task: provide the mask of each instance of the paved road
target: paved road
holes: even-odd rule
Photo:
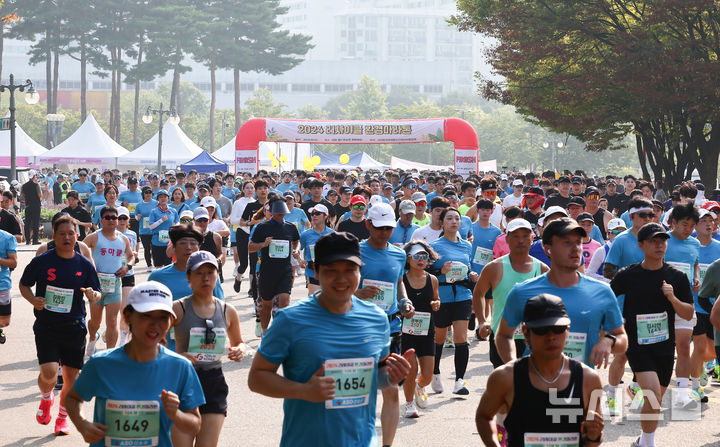
[[[13,274],[13,320],[8,331],[8,342],[0,347],[0,446],[82,446],[83,440],[74,429],[70,436],[57,438],[52,434],[54,421],[48,426],[40,426],[34,419],[40,396],[36,383],[38,370],[32,331],[33,317],[31,306],[19,295],[16,285],[25,266],[34,254],[22,244],[19,255],[19,267]],[[474,425],[474,413],[491,367],[488,358],[488,344],[473,339],[470,343],[470,360],[467,377],[471,392],[469,399],[453,399],[447,390],[452,388],[453,351],[446,348],[441,365],[446,392],[441,395],[430,395],[430,406],[418,419],[401,419],[394,445],[399,446],[441,445],[462,446],[481,444]],[[282,402],[252,393],[247,389],[247,374],[251,360],[247,359],[240,363],[225,363],[224,368],[230,390],[229,403],[229,414],[221,435],[220,446],[265,446],[278,445],[282,421]],[[720,412],[720,393],[714,386],[707,389],[710,400],[709,405],[704,407],[702,421],[670,421],[669,396],[663,401],[664,419],[655,437],[658,446],[720,446],[720,427],[717,423]],[[247,285],[237,295],[232,289],[232,282],[227,279],[224,288],[228,303],[235,305],[240,314],[242,333],[245,341],[252,347],[258,347],[259,340],[255,337],[251,301],[246,295]],[[628,446],[640,431],[639,421],[627,421],[621,425],[607,421],[606,426],[606,446]],[[305,296],[304,278],[296,279],[292,297],[295,301]],[[84,414],[92,415],[92,403],[84,405]],[[145,280],[147,273],[138,273],[138,280]],[[225,277],[229,279],[231,268],[226,266]],[[53,418],[57,413],[57,402],[53,410]],[[100,341],[97,348],[105,348]]]

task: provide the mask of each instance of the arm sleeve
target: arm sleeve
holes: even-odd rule
[[[592,256],[590,261],[586,270],[586,274],[596,279],[600,279],[604,278],[601,274],[597,276],[596,272],[601,268],[604,263],[605,259],[605,249],[601,246],[600,248],[596,249]]]
[[[285,312],[281,310],[277,312],[274,321],[263,338],[258,351],[265,359],[274,364],[281,364],[289,355],[290,345],[292,341],[292,332],[289,319],[285,316]]]
[[[617,237],[614,242],[611,246],[609,251],[605,259],[605,263],[613,265],[617,267],[622,267],[620,261],[622,250],[622,238],[619,242]]]

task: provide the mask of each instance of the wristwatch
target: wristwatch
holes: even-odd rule
[[[615,348],[614,347],[616,343],[616,336],[610,333],[605,333],[604,337],[608,338],[612,341],[612,345],[611,348]]]

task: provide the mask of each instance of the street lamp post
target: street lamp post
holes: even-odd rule
[[[142,118],[142,121],[146,124],[152,123],[153,119],[153,114],[157,114],[159,118],[158,121],[158,147],[157,170],[159,175],[162,171],[161,159],[162,153],[162,141],[163,119],[163,115],[168,115],[170,122],[175,125],[179,124],[180,119],[173,108],[166,110],[163,109],[163,104],[161,103],[159,109],[153,109],[148,105],[146,112]]]
[[[32,83],[29,79],[24,82],[26,83],[18,84],[14,84],[14,75],[10,73],[9,80],[9,84],[5,85],[0,85],[0,92],[9,91],[10,95],[9,111],[10,113],[9,121],[10,137],[10,181],[16,179],[16,154],[15,131],[16,124],[15,117],[16,106],[15,103],[15,90],[22,92],[27,89],[25,99],[28,104],[36,104],[39,100],[39,95],[35,90]]]
[[[563,147],[564,145],[565,144],[561,141],[557,141],[557,143],[554,139],[551,143],[545,142],[542,144],[543,148],[547,149],[547,148],[552,146],[552,150],[551,154],[552,158],[552,168],[553,172],[556,172],[556,148],[559,149]]]

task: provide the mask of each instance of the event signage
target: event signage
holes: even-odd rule
[[[478,150],[459,149],[455,149],[455,173],[461,175],[465,178],[471,173],[477,173],[478,167]]]
[[[258,171],[258,162],[259,150],[235,150],[236,157],[235,170],[236,173],[242,173],[246,172],[255,173]]]
[[[10,130],[10,118],[0,118],[0,130]]]
[[[445,141],[444,132],[444,120],[440,119],[427,120],[373,121],[302,121],[266,119],[266,141],[330,144],[415,143],[429,143]]]

